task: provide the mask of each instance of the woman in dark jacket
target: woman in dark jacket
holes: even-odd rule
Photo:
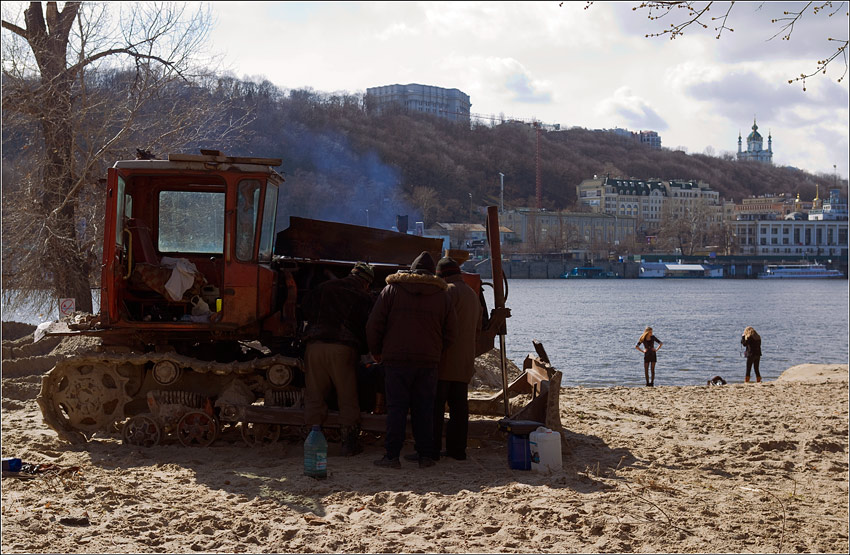
[[[742,335],[741,344],[745,347],[746,361],[746,369],[745,382],[750,382],[751,369],[755,370],[756,382],[761,382],[761,378],[759,370],[759,362],[762,355],[761,348],[761,339],[759,335],[753,327],[746,327]]]

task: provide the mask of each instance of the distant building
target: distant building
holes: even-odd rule
[[[487,230],[484,225],[475,223],[446,223],[436,222],[434,227],[427,231],[432,235],[446,236],[450,238],[450,246],[446,248],[468,249],[482,247],[486,244],[487,236]],[[513,240],[514,232],[506,226],[500,226],[500,240],[502,243]]]
[[[653,149],[660,150],[661,148],[661,137],[657,132],[653,131],[643,131],[643,130],[639,132],[639,137],[640,143],[645,145]]]
[[[500,213],[500,221],[514,232],[514,240],[523,245],[527,249],[539,252],[544,250],[562,252],[579,247],[587,248],[596,245],[609,245],[630,244],[636,240],[636,217],[619,217],[615,215],[592,213],[562,212],[552,212],[526,208],[513,209]]]
[[[786,220],[735,221],[731,225],[738,253],[742,255],[782,255],[798,257],[815,256],[837,256],[846,257],[848,253],[848,221]]]
[[[816,196],[813,202],[813,207],[808,213],[808,220],[829,220],[833,221],[840,220],[848,221],[848,208],[847,199],[840,197],[840,189],[830,189],[828,198],[823,200],[819,199],[819,193],[816,192]]]
[[[653,149],[660,150],[661,148],[661,136],[655,131],[645,131],[633,132],[627,129],[619,128],[603,130],[625,138],[630,139],[648,147]]]
[[[593,211],[612,215],[633,217],[637,219],[637,230],[642,232],[657,229],[665,216],[682,217],[698,208],[707,208],[708,223],[719,223],[724,218],[718,192],[712,190],[706,183],[672,180],[668,182],[655,179],[650,180],[601,178],[594,175],[594,179],[583,180],[576,188],[577,197],[580,205],[588,207]]]
[[[428,113],[451,120],[468,122],[470,118],[471,101],[468,95],[457,89],[447,89],[434,86],[418,84],[394,85],[367,88],[366,105],[378,115],[389,106],[393,105],[400,106],[408,110]]]
[[[758,127],[754,118],[754,123],[752,127],[752,131],[747,138],[747,150],[742,152],[742,138],[739,131],[737,158],[738,161],[754,161],[768,164],[772,164],[772,138],[770,134],[768,136],[768,146],[766,150],[763,149],[763,138],[758,132]]]

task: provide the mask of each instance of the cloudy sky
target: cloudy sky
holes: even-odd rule
[[[770,22],[803,2],[736,3],[719,41],[712,21],[707,29],[691,27],[678,39],[644,37],[683,17],[684,9],[653,23],[647,19],[647,11],[632,11],[637,2],[566,2],[376,2],[242,2],[212,2],[216,22],[210,45],[224,57],[224,66],[239,78],[266,79],[285,89],[310,87],[318,91],[364,92],[368,87],[395,84],[419,83],[459,89],[471,96],[473,114],[540,120],[569,127],[648,129],[659,131],[664,147],[685,147],[689,153],[736,151],[739,130],[746,138],[756,117],[762,136],[773,135],[774,163],[832,174],[834,164],[840,176],[848,177],[848,77],[837,83],[846,66],[839,57],[825,74],[807,80],[806,89],[788,79],[815,70],[815,63],[834,53],[837,43],[828,38],[848,39],[847,3],[842,3],[837,14],[807,15],[797,23],[789,40],[782,40],[781,24]],[[714,4],[709,15],[720,16],[729,4]]]

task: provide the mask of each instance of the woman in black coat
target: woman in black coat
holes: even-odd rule
[[[759,335],[753,327],[746,327],[742,335],[741,344],[745,347],[746,361],[746,369],[745,382],[750,382],[751,369],[755,371],[756,382],[761,382],[761,378],[759,370],[759,362],[762,355],[761,348],[761,339]]]

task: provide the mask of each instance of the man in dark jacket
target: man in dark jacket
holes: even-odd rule
[[[437,263],[436,274],[448,283],[447,291],[457,318],[458,326],[457,340],[445,350],[438,368],[438,379],[434,413],[434,448],[432,458],[439,459],[441,452],[444,415],[447,403],[449,411],[449,421],[446,427],[446,450],[442,455],[465,461],[468,430],[468,386],[475,372],[474,364],[476,344],[476,338],[482,327],[482,307],[478,294],[464,282],[459,265],[453,258],[444,257]]]
[[[372,304],[368,291],[374,276],[374,269],[366,263],[358,262],[347,277],[324,282],[308,295],[304,304],[305,317],[308,323],[305,333],[306,350],[305,355],[306,372],[305,423],[308,427],[323,424],[327,416],[326,398],[331,388],[335,387],[339,407],[343,454],[349,456],[361,451],[358,440],[360,429],[360,410],[358,401],[356,367],[360,354],[368,353],[365,328]]]
[[[443,350],[454,341],[456,333],[456,321],[445,281],[435,275],[435,265],[430,253],[423,251],[413,262],[409,271],[401,271],[387,277],[387,284],[378,298],[367,323],[367,339],[372,356],[384,365],[387,413],[386,456],[374,464],[385,467],[400,468],[399,456],[405,437],[407,414],[410,409],[416,449],[420,467],[433,466],[433,418],[438,366]]]

